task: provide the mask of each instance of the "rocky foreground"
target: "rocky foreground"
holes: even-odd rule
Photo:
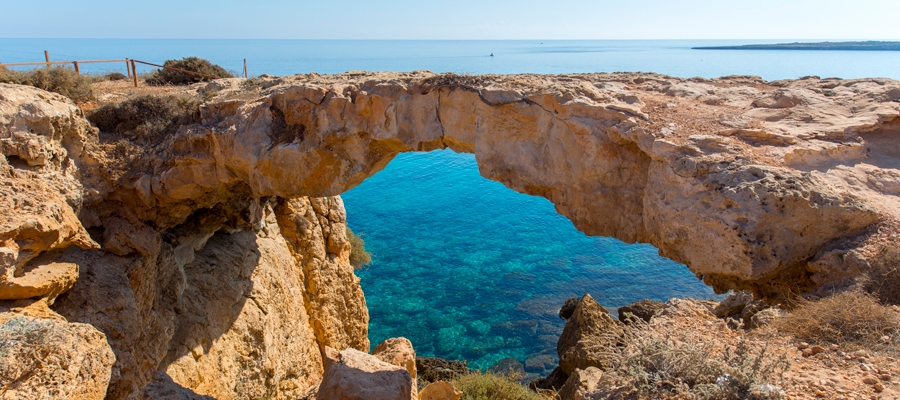
[[[900,200],[900,82],[883,79],[846,80],[810,78],[769,83],[753,77],[686,80],[651,74],[464,76],[417,72],[222,80],[176,91],[205,99],[194,120],[154,137],[136,133],[145,121],[100,133],[68,99],[29,87],[0,84],[0,323],[23,332],[55,332],[54,342],[71,349],[65,371],[27,366],[11,370],[4,398],[186,398],[203,395],[219,398],[299,398],[322,380],[335,350],[368,352],[366,303],[349,260],[345,210],[338,195],[380,170],[399,152],[448,148],[475,153],[482,175],[521,192],[546,197],[583,232],[654,244],[662,254],[683,263],[716,290],[743,289],[776,304],[799,294],[847,286],[866,270],[882,245],[897,241]],[[106,92],[109,99],[129,96],[125,88]]]

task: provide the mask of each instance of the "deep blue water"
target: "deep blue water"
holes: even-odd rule
[[[363,236],[375,261],[359,272],[371,316],[370,335],[373,344],[390,337],[404,336],[410,339],[419,355],[469,360],[470,365],[486,368],[505,357],[515,357],[525,364],[531,357],[530,372],[544,372],[555,363],[556,342],[565,323],[556,315],[565,299],[587,293],[611,309],[646,298],[664,300],[673,297],[713,297],[713,293],[680,264],[658,256],[655,248],[648,245],[627,245],[612,238],[588,237],[576,230],[569,220],[555,213],[552,203],[543,198],[520,194],[479,175],[474,155],[442,151],[400,154],[385,169],[343,195],[351,228]]]
[[[556,362],[555,345],[564,322],[555,315],[564,299],[588,292],[610,309],[644,298],[664,300],[675,296],[711,297],[713,293],[681,265],[660,257],[651,245],[626,245],[613,239],[585,237],[545,199],[519,194],[479,176],[473,155],[438,152],[400,154],[387,168],[343,195],[351,227],[364,237],[375,261],[359,273],[370,311],[370,338],[373,344],[391,336],[408,336],[420,355],[470,360],[470,366],[488,367],[503,357],[516,357],[531,373],[547,372]],[[167,59],[195,56],[206,58],[232,71],[239,71],[246,57],[251,74],[337,73],[352,70],[387,71],[425,70],[464,73],[561,73],[647,71],[685,77],[713,77],[729,75],[757,75],[769,80],[815,75],[840,78],[887,77],[900,80],[900,52],[689,50],[694,46],[789,42],[794,40],[527,41],[190,40],[121,39],[0,39],[0,62],[43,61],[43,50],[49,50],[52,60],[131,58],[158,63]],[[124,65],[90,64],[81,67],[88,72],[124,71]]]
[[[302,40],[74,39],[0,39],[0,62],[44,61],[43,50],[49,50],[52,60],[117,59],[125,57],[158,63],[168,59],[196,56],[209,59],[231,71],[240,71],[246,57],[251,75],[263,74],[286,75],[311,72],[336,73],[352,70],[393,71],[431,70],[435,72],[484,73],[565,73],[631,71],[655,72],[684,77],[713,77],[737,74],[757,75],[769,80],[815,75],[840,78],[885,77],[900,79],[900,52],[826,51],[782,51],[689,50],[695,46],[705,46],[789,42],[793,40],[636,40],[592,41],[480,41]],[[124,65],[93,64],[82,66],[87,70],[124,70]]]

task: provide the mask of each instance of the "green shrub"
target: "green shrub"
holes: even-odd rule
[[[28,71],[19,71],[9,70],[5,68],[0,69],[0,82],[33,86],[45,90],[61,94],[77,102],[83,102],[93,99],[93,95],[91,84],[94,80],[91,76],[85,75],[80,75],[73,70],[62,66],[58,66],[50,68],[39,68]]]
[[[219,78],[230,78],[234,76],[221,67],[206,60],[196,57],[189,57],[179,60],[166,60],[163,66],[177,68]],[[153,85],[185,85],[212,80],[210,78],[168,69],[160,69],[151,73],[146,79],[146,83]]]
[[[134,98],[121,103],[103,106],[87,116],[88,120],[96,125],[101,131],[109,133],[118,133],[131,140],[147,143],[152,142],[157,143],[162,141],[164,137],[177,131],[180,126],[200,121],[199,101],[193,98],[173,96],[152,96],[148,95]]]
[[[364,240],[359,236],[355,235],[353,231],[348,226],[346,229],[346,234],[351,246],[350,260],[350,264],[356,269],[360,268],[368,264],[372,261],[371,254],[366,251]]]
[[[863,285],[866,291],[876,296],[883,304],[896,305],[900,304],[900,246],[894,245],[883,247],[879,253],[870,264],[870,269],[863,280]]]
[[[543,400],[544,398],[516,381],[516,376],[501,375],[496,373],[476,371],[470,374],[459,377],[451,381],[454,387],[463,392],[462,400]]]

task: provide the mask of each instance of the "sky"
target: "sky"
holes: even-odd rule
[[[153,0],[149,1],[51,0],[0,0],[0,38],[228,38],[261,39],[661,39],[843,39],[900,40],[900,0],[655,0],[607,1],[462,0],[435,2],[396,0],[363,1],[235,0]]]

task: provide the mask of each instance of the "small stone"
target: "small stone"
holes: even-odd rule
[[[807,348],[802,351],[802,355],[805,357],[808,357],[814,354],[812,350],[812,349]]]
[[[809,344],[805,342],[801,342],[798,346],[798,349],[802,349],[801,350],[809,348],[810,346]]]
[[[878,378],[884,381],[890,381],[892,377],[890,374],[879,374]]]
[[[885,388],[882,384],[878,383],[877,383],[873,385],[873,389],[877,392],[880,393],[884,391],[885,389]]]
[[[866,384],[871,385],[878,383],[878,379],[870,375],[867,375],[863,377],[862,382]]]
[[[836,344],[833,344],[829,346],[829,350],[832,351],[837,351],[840,347],[840,346]]]

